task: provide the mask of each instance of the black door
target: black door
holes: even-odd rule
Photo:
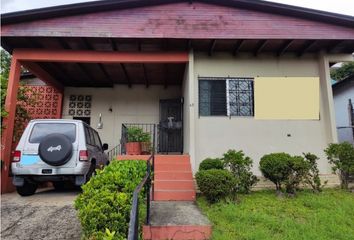
[[[164,153],[178,152],[183,153],[183,114],[182,116],[183,110],[183,101],[182,97],[177,99],[168,99],[160,100],[160,113],[159,136],[159,141],[158,146],[159,152]]]

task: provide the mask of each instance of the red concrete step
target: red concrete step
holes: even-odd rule
[[[192,226],[193,225],[181,226],[149,226],[145,225],[143,228],[143,240],[167,240],[165,239],[173,240],[184,240],[188,239],[193,240],[205,240],[211,238],[212,228],[210,225],[202,226],[198,225]]]
[[[155,161],[155,168],[154,166],[155,171],[163,171],[178,172],[182,172],[191,171],[191,166],[188,162],[188,164],[183,164],[165,163],[156,163]]]
[[[188,164],[190,163],[190,159],[189,155],[155,155],[155,164],[164,163],[172,163],[177,164],[181,163],[184,164]]]
[[[155,190],[194,190],[194,181],[192,180],[155,180],[154,182],[154,186]]]
[[[155,171],[154,173],[154,177],[155,181],[164,180],[191,180],[193,179],[193,175],[191,171],[179,172],[161,171]]]
[[[157,201],[195,201],[196,197],[196,193],[195,190],[159,190],[155,189],[154,192],[154,200]]]

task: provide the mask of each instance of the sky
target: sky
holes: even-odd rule
[[[354,0],[269,0],[269,1],[309,8],[311,8],[325,11],[354,16]],[[1,13],[12,12],[45,7],[75,3],[81,2],[98,1],[96,0],[43,0],[1,0]]]

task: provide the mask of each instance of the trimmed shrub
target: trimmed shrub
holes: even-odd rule
[[[285,181],[286,192],[290,194],[295,194],[297,189],[299,189],[299,185],[309,173],[309,165],[302,156],[292,156],[288,161],[288,166],[290,170],[290,172],[286,180]]]
[[[243,193],[249,193],[251,189],[251,187],[257,183],[259,181],[257,177],[252,173],[251,169],[253,162],[253,161],[250,157],[246,156],[245,155],[242,150],[240,151],[230,150],[224,154],[223,157],[224,165],[229,169],[236,179],[237,185],[234,189],[236,192]]]
[[[199,166],[199,170],[203,170],[216,169],[224,169],[224,165],[220,158],[207,158],[201,162]]]
[[[82,186],[82,193],[75,199],[75,207],[78,211],[78,216],[82,226],[83,234],[83,238],[94,239],[103,239],[107,236],[106,228],[115,232],[111,239],[125,239],[128,233],[128,229],[133,191],[144,177],[146,172],[146,161],[137,161],[129,160],[127,161],[113,161],[106,167],[102,170],[98,170],[96,175],[91,178],[89,182]],[[141,214],[140,224],[143,223],[145,205],[140,208]],[[144,195],[143,191],[141,195],[140,203],[144,203],[143,199]]]
[[[341,181],[341,187],[345,189],[348,189],[350,175],[354,175],[354,146],[348,142],[342,142],[344,143],[336,144],[329,144],[328,148],[325,149],[325,152],[329,161],[329,163],[333,164],[332,171],[333,169],[333,173],[339,172],[340,177]]]
[[[272,153],[263,156],[260,161],[260,169],[264,177],[268,179],[273,182],[276,186],[276,190],[279,191],[282,189],[282,184],[288,177],[290,173],[290,170],[288,164],[289,160],[291,157],[289,154],[285,153]]]
[[[260,163],[260,169],[263,175],[268,179],[273,182],[276,186],[277,191],[282,191],[282,185],[285,185],[286,192],[290,194],[295,194],[297,189],[299,188],[299,184],[302,183],[306,176],[308,176],[310,166],[306,160],[300,156],[292,156],[286,153],[272,153],[262,157]]]
[[[231,194],[234,186],[236,185],[235,179],[232,174],[228,171],[219,169],[212,169],[200,171],[196,173],[196,179],[199,189],[209,202],[213,203],[225,198]]]
[[[319,176],[319,172],[317,164],[317,160],[319,160],[319,159],[315,154],[309,153],[303,153],[303,155],[308,164],[309,168],[308,174],[305,176],[304,183],[308,185],[312,188],[314,192],[321,192],[324,186],[327,182],[325,182],[323,186],[321,183],[321,180]]]

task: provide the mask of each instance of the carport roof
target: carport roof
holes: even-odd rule
[[[210,56],[218,52],[224,52],[234,55],[245,53],[255,56],[264,53],[280,56],[286,53],[301,56],[307,53],[316,53],[322,50],[332,53],[352,53],[354,49],[354,17],[275,3],[255,0],[106,0],[74,4],[2,14],[1,46],[11,53],[16,48],[78,51],[141,52],[145,53],[164,52],[186,52],[192,49],[196,52],[204,52]],[[146,84],[181,85],[186,64],[167,64],[83,63],[37,62],[38,66],[65,86],[74,86],[109,87],[115,84]]]

